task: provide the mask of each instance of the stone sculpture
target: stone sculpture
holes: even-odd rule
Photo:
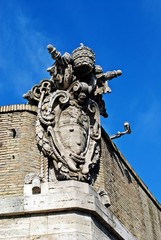
[[[100,125],[100,114],[105,117],[107,117],[107,115],[104,102],[101,95],[111,91],[107,81],[122,74],[121,70],[111,71],[104,73],[101,66],[95,65],[95,53],[90,49],[82,44],[73,51],[71,55],[68,53],[61,55],[57,49],[51,45],[48,45],[48,50],[52,57],[55,61],[53,65],[47,69],[51,76],[51,80],[42,80],[39,85],[34,86],[24,97],[28,100],[30,104],[34,104],[38,106],[36,129],[36,135],[38,146],[42,154],[42,162],[41,177],[44,178],[48,181],[72,179],[92,183],[94,179],[95,168],[99,165],[100,151],[101,151],[100,146],[101,130]]]

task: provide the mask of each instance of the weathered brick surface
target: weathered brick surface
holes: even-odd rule
[[[103,148],[101,159],[100,174],[98,178],[94,187],[98,188],[104,185],[106,190],[109,195],[111,202],[110,209],[118,218],[130,232],[140,240],[157,240],[161,239],[161,206],[152,195],[144,184],[127,162],[113,143],[109,140],[107,135],[103,133],[102,144],[102,150]]]
[[[32,112],[24,110],[16,110],[12,111],[10,107],[9,111],[5,111],[0,113],[0,195],[21,195],[23,192],[24,179],[28,172],[39,172],[40,162],[40,156],[39,152],[37,148],[35,137],[35,123],[36,115]]]

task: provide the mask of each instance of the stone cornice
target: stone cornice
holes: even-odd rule
[[[0,216],[4,218],[11,216],[14,217],[25,215],[34,214],[40,215],[45,214],[52,213],[56,214],[68,212],[82,213],[89,216],[97,219],[102,225],[104,227],[108,229],[116,236],[120,239],[133,240],[137,239],[126,229],[112,212],[104,206],[97,193],[93,189],[93,188],[86,183],[79,182],[79,181],[71,180],[67,181],[52,183],[41,183],[41,193],[32,195],[32,184],[26,184],[24,187],[24,196],[14,197],[4,197],[0,198]]]
[[[37,112],[37,106],[26,104],[14,104],[16,105],[12,105],[0,106],[0,113],[4,113],[18,111],[24,111]]]

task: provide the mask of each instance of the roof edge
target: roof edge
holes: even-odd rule
[[[158,201],[150,191],[146,185],[143,181],[137,174],[133,168],[131,166],[127,160],[122,154],[115,144],[110,138],[104,129],[102,127],[102,137],[108,141],[111,147],[115,150],[124,164],[133,176],[140,186],[146,193],[156,206],[161,212],[161,205]]]
[[[32,105],[28,104],[14,104],[16,105],[12,105],[0,106],[0,113],[5,113],[17,111],[24,111],[37,112],[37,106]]]

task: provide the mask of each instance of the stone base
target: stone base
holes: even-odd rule
[[[57,240],[113,240],[121,239],[130,240],[136,240],[124,227],[112,213],[103,204],[98,194],[88,184],[75,181],[62,181],[64,182],[48,183],[41,183],[41,193],[37,194],[32,194],[32,184],[26,184],[24,187],[24,196],[18,197],[6,197],[0,199],[0,214],[1,218],[0,223],[0,239],[14,239],[18,240],[23,239],[37,239],[48,240],[52,239]]]

